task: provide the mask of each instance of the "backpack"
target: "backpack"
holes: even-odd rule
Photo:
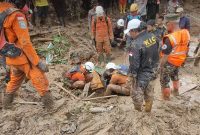
[[[22,52],[20,48],[16,47],[16,45],[12,43],[8,43],[7,38],[5,35],[3,27],[3,24],[7,16],[8,16],[17,11],[19,11],[19,9],[13,8],[9,8],[4,11],[0,13],[0,55],[4,57],[7,57],[14,58],[21,55]]]

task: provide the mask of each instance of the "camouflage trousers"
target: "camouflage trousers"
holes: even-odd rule
[[[161,88],[170,88],[169,82],[170,84],[170,79],[173,81],[178,81],[179,79],[178,75],[179,71],[179,68],[169,63],[166,63],[163,69],[160,74],[160,80]]]
[[[141,107],[143,103],[143,99],[145,102],[153,101],[154,96],[154,92],[155,80],[151,80],[153,81],[150,81],[147,87],[146,89],[145,87],[145,89],[138,86],[137,87],[137,83],[136,85],[132,85],[131,97],[132,97],[133,102],[136,107],[138,106]]]

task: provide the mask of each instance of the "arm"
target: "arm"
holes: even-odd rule
[[[13,22],[12,26],[13,30],[15,33],[17,37],[18,41],[21,46],[20,48],[21,48],[23,52],[26,56],[32,65],[37,66],[39,62],[39,58],[35,50],[32,45],[31,41],[30,40],[29,32],[28,31],[27,22],[24,15],[22,13],[18,13],[16,16],[14,21]]]
[[[161,59],[160,66],[161,70],[162,70],[164,66],[167,62],[168,58],[168,55],[172,52],[172,48],[173,49],[171,44],[169,38],[167,38],[164,40],[164,44],[163,44],[161,49],[163,54],[163,57]]]
[[[113,40],[114,38],[112,24],[110,18],[108,18],[108,24],[109,36],[110,40]]]

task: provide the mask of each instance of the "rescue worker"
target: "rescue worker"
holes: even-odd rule
[[[108,63],[106,66],[106,71],[107,69],[106,73],[108,74],[107,77],[108,75],[110,79],[109,81],[109,85],[108,85],[104,94],[106,96],[108,96],[112,94],[112,93],[128,96],[130,95],[130,90],[131,86],[129,82],[128,84],[128,75],[127,77],[128,70],[128,66],[122,65],[121,64],[118,68],[114,63]]]
[[[92,79],[92,73],[95,67],[93,63],[91,62],[86,62],[86,63],[82,65],[78,65],[74,67],[67,72],[66,72],[64,76],[67,80],[66,81],[67,85],[71,88],[84,88],[84,87],[86,83],[91,81]]]
[[[146,21],[147,13],[146,9],[147,3],[148,0],[135,0],[135,2],[138,6],[138,12],[141,16],[141,20],[145,22]]]
[[[96,10],[95,10],[98,3],[97,4],[97,0],[91,0],[92,9],[90,11],[89,9],[88,16],[88,20],[89,32],[91,32],[92,18],[96,16]]]
[[[117,26],[115,27],[113,31],[114,31],[114,40],[112,44],[112,47],[115,47],[119,44],[120,47],[123,47],[125,44],[125,40],[124,42],[123,36],[124,32],[123,34],[124,28],[124,20],[123,19],[119,19],[117,22]]]
[[[166,25],[169,32],[170,30],[171,32],[171,33],[167,35],[164,36],[163,40],[161,56],[162,56],[161,61],[160,67],[161,71],[160,84],[161,82],[162,95],[164,100],[169,100],[171,92],[169,82],[170,84],[170,78],[173,82],[173,87],[172,92],[174,96],[177,96],[179,93],[179,76],[178,78],[179,69],[182,65],[185,62],[188,50],[188,46],[190,39],[190,35],[188,31],[189,30],[184,29],[180,30],[179,27],[179,16],[176,14],[169,14],[165,16]]]
[[[112,26],[111,19],[105,15],[103,8],[101,6],[97,6],[96,9],[96,18],[95,16],[92,20],[92,27],[91,36],[93,41],[94,39],[98,55],[98,62],[99,66],[103,66],[101,65],[107,63],[111,60],[111,43],[113,42],[113,38],[114,39]],[[104,53],[106,54],[106,58],[104,58]]]
[[[152,33],[156,36],[158,41],[161,41],[162,37],[162,33],[160,33],[160,32],[156,27],[156,25],[155,20],[148,20],[147,23],[147,32],[151,32]]]
[[[148,0],[147,5],[147,20],[151,20],[151,19],[155,20],[156,18],[156,14],[160,13],[159,12],[159,8],[160,0]]]
[[[22,83],[26,76],[31,81],[33,85],[40,95],[45,107],[49,109],[53,107],[53,100],[49,90],[48,89],[49,84],[46,75],[45,77],[45,72],[48,72],[48,66],[44,63],[40,59],[36,53],[36,52],[32,45],[28,31],[27,22],[24,14],[21,13],[19,9],[23,8],[25,4],[25,0],[9,0],[10,3],[6,2],[0,2],[0,15],[2,19],[0,27],[1,34],[0,45],[0,54],[4,57],[6,57],[6,63],[10,68],[11,71],[10,76],[10,80],[7,85],[6,92],[4,96],[3,102],[3,106],[5,109],[9,108],[12,104],[14,97],[14,93],[18,90]]]
[[[188,29],[186,30],[190,31],[190,19],[186,16],[184,14],[184,9],[180,7],[181,8],[177,8],[176,13],[179,14],[180,18],[179,27],[182,29]]]
[[[157,29],[161,35],[161,40],[163,38],[166,33],[167,33],[166,28],[164,24],[164,17],[163,16],[159,16],[157,20]]]
[[[41,26],[46,24],[46,20],[48,16],[48,9],[49,7],[48,0],[35,0],[36,10],[37,8],[37,14],[36,12],[37,16],[36,23],[37,26]]]
[[[132,20],[132,19],[136,19],[140,20],[141,18],[141,17],[138,13],[138,5],[135,3],[133,3],[130,8],[130,14],[127,15],[125,24],[125,28],[127,28],[128,22]]]
[[[119,0],[119,4],[120,14],[124,13],[125,15],[126,11],[126,8],[127,0]]]
[[[143,30],[143,27],[142,22],[136,24],[134,20],[133,20],[129,22],[127,30],[125,30],[125,34],[129,33],[133,39],[129,51],[129,62],[130,62],[128,78],[132,83],[132,90],[131,94],[133,101],[135,109],[142,112],[143,98],[145,102],[145,110],[146,112],[150,112],[152,107],[153,101],[154,88],[155,84],[154,85],[157,74],[159,61],[159,43],[156,39],[155,35],[151,33],[147,33],[147,32]]]
[[[176,13],[176,11],[180,6],[180,4],[178,0],[169,0],[167,6],[167,13]]]
[[[61,26],[65,27],[65,20],[66,8],[66,4],[64,0],[51,0],[51,1],[56,12],[56,14]]]

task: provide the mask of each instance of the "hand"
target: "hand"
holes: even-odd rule
[[[49,69],[47,64],[41,61],[40,60],[37,66],[37,67],[44,72],[49,72]]]

